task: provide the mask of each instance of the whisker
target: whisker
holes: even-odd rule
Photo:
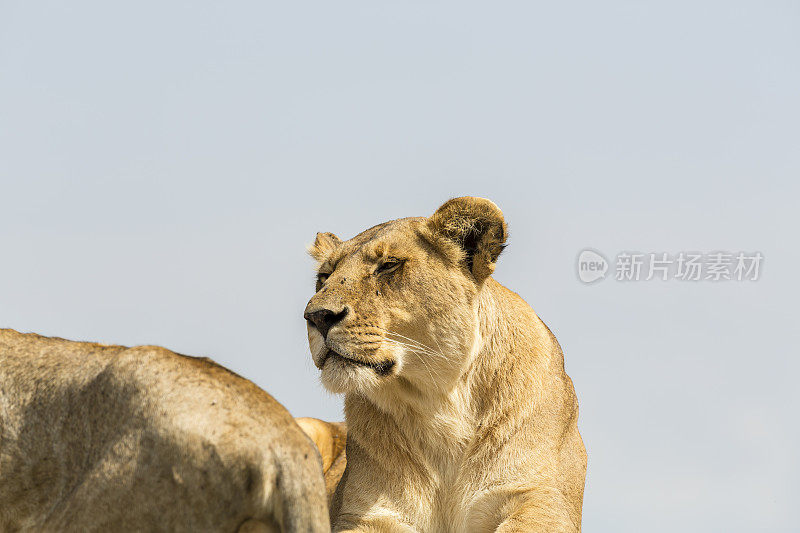
[[[425,366],[430,376],[433,383],[442,394],[444,390],[439,383],[434,377],[434,373],[437,378],[442,378],[438,371],[429,364],[423,356],[426,355],[424,352],[420,353],[419,351],[414,349],[415,347],[406,343],[389,339],[387,339],[387,342],[396,345],[404,347],[410,352],[417,356]]]
[[[406,340],[413,344],[421,350],[429,354],[429,355],[438,356],[450,360],[441,350],[441,346],[439,346],[440,350],[438,352],[431,347],[419,341],[389,330],[375,326],[376,328],[381,330],[385,332],[386,334],[395,336]],[[437,343],[438,346],[438,340]]]

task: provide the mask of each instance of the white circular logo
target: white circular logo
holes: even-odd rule
[[[596,251],[589,249],[585,249],[579,255],[577,265],[579,279],[585,283],[591,283],[604,278],[608,270],[608,263],[606,259]]]

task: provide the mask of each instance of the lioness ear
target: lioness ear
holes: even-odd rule
[[[314,243],[308,246],[308,251],[311,256],[318,261],[322,261],[326,256],[342,242],[336,235],[328,232],[324,232],[322,233],[317,233],[316,238]]]
[[[475,197],[462,197],[452,199],[444,204],[429,218],[428,225],[433,234],[454,243],[463,253],[463,261],[479,283],[494,272],[496,260],[504,248],[507,237],[507,227],[501,210],[491,200]]]

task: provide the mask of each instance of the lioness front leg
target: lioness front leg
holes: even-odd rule
[[[340,521],[333,530],[336,533],[418,533],[416,529],[408,525],[403,523],[392,517],[376,517],[365,520],[360,520],[356,526],[343,525]]]
[[[543,491],[534,495],[529,495],[516,505],[496,529],[496,533],[581,533],[579,518],[577,523],[569,511],[568,505],[560,491]]]
[[[337,533],[418,533],[417,530],[405,525],[385,523],[387,524],[373,524],[359,527],[354,529],[334,530]]]

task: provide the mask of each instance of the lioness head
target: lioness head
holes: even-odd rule
[[[492,202],[483,198],[463,197],[447,201],[431,217],[408,218],[382,223],[344,242],[331,233],[319,233],[309,251],[318,262],[316,292],[305,309],[311,353],[324,385],[333,392],[360,392],[371,396],[390,388],[408,392],[425,392],[444,388],[459,378],[473,353],[479,333],[478,312],[480,288],[493,271],[507,237],[507,230],[501,210]]]

